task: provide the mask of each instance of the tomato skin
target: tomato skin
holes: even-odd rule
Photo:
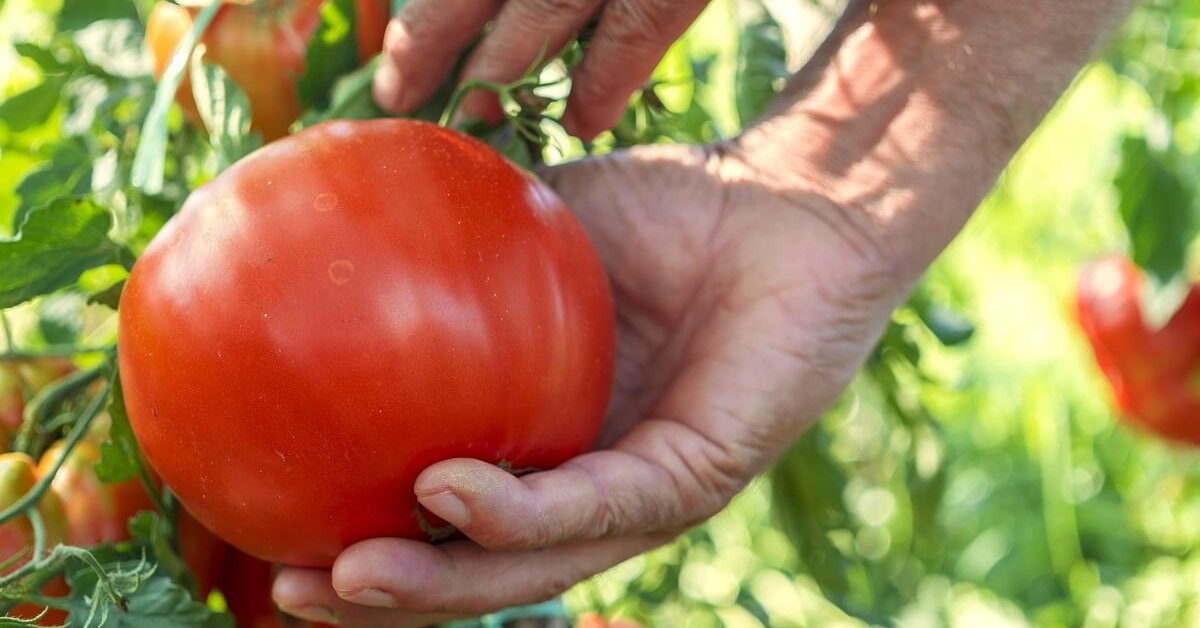
[[[201,524],[185,509],[181,509],[177,520],[181,556],[195,577],[200,600],[204,600],[215,587],[223,571],[231,553],[227,545]]]
[[[258,151],[195,193],[138,260],[126,285],[121,305],[119,357],[130,421],[150,463],[197,518],[229,543],[256,557],[292,565],[328,567],[345,547],[363,539],[387,536],[427,539],[411,488],[421,469],[451,457],[473,457],[520,468],[550,468],[589,449],[598,434],[612,382],[614,312],[605,274],[582,227],[552,191],[477,140],[425,123],[401,119],[320,124]]]
[[[271,593],[273,581],[276,570],[271,564],[240,552],[233,551],[222,575],[219,585],[230,613],[234,616],[238,628],[297,628],[304,625],[313,628],[327,628],[328,624],[310,623],[282,614],[272,600]]]
[[[302,113],[296,90],[297,83],[304,70],[306,46],[319,24],[319,10],[322,0],[257,0],[249,2],[226,2],[213,19],[199,43],[206,45],[206,60],[222,67],[246,94],[252,109],[252,128],[260,131],[267,142],[287,134],[289,127]],[[154,61],[155,77],[161,77],[177,45],[191,27],[197,9],[189,9],[167,2],[160,2],[153,9],[147,24],[146,40]],[[389,0],[356,0],[357,21],[356,30],[360,59],[364,61],[380,51],[389,11]],[[177,100],[193,123],[199,126],[200,120],[190,85],[185,81],[177,95]]]
[[[10,507],[33,488],[39,477],[34,461],[28,455],[21,453],[0,453],[0,510]],[[62,503],[52,491],[47,491],[37,508],[42,517],[46,548],[52,547],[64,539],[66,532],[66,521]],[[33,546],[33,531],[29,520],[22,516],[0,526],[0,562]],[[42,626],[56,626],[66,624],[67,612],[50,608],[36,623]],[[11,610],[8,616],[29,619],[39,616],[42,611],[41,607],[29,604],[21,604]],[[53,596],[62,595],[67,592],[65,582],[59,578],[46,584],[42,593]],[[9,573],[29,561],[27,556],[2,573]]]
[[[1139,303],[1144,277],[1129,259],[1114,255],[1103,258],[1089,265],[1081,275],[1076,297],[1077,315],[1080,325],[1090,342],[1098,365],[1112,387],[1116,401],[1124,417],[1143,428],[1179,442],[1200,445],[1200,284],[1193,285],[1179,308],[1163,327],[1153,330],[1145,320]]]

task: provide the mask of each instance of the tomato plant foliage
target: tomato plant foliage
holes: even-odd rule
[[[713,622],[778,625],[857,619],[877,625],[922,612],[952,615],[968,603],[1022,614],[1035,623],[1077,624],[1132,608],[1164,563],[1194,570],[1196,476],[1184,453],[1166,453],[1112,426],[1106,390],[1066,378],[1035,378],[1003,371],[1005,344],[1035,353],[1039,344],[989,340],[1013,316],[996,316],[980,284],[1003,284],[1008,272],[1050,259],[1029,281],[1049,281],[1078,269],[1062,249],[1080,257],[1117,248],[1150,275],[1142,295],[1148,334],[1168,323],[1191,289],[1185,272],[1197,225],[1194,110],[1200,84],[1189,34],[1200,20],[1195,4],[1155,0],[1140,9],[1098,70],[1128,100],[1146,103],[1117,131],[1085,187],[1111,189],[1113,229],[1101,245],[1059,238],[1052,254],[1037,248],[1049,226],[1025,205],[1090,226],[1105,212],[1074,214],[1021,188],[1019,165],[989,202],[1008,217],[984,223],[1022,243],[1019,256],[988,261],[982,251],[1008,250],[979,234],[970,234],[973,252],[954,251],[898,312],[849,394],[728,514],[653,555],[572,593],[575,607],[665,625]],[[56,441],[81,442],[99,431],[98,481],[142,485],[154,506],[131,520],[125,538],[86,548],[57,543],[50,522],[38,520],[36,499],[0,512],[0,524],[30,531],[22,570],[0,575],[0,611],[35,602],[70,613],[72,626],[225,626],[234,620],[203,595],[221,566],[200,564],[187,513],[148,468],[130,423],[116,365],[113,317],[135,262],[194,191],[262,146],[252,97],[203,34],[218,7],[191,13],[197,47],[172,45],[157,82],[144,53],[152,0],[65,0],[59,9],[29,15],[28,41],[0,42],[10,52],[0,105],[0,286],[5,362],[68,356],[78,368],[45,387],[18,377],[21,423],[3,442],[36,459]],[[469,130],[524,166],[655,142],[708,142],[731,136],[763,114],[797,58],[788,58],[791,18],[752,2],[718,2],[666,58],[614,130],[585,145],[567,137],[552,121],[562,110],[561,78],[586,48],[586,34],[541,71],[499,88],[507,118],[498,128]],[[298,104],[290,131],[312,127],[328,120],[382,118],[369,93],[373,64],[361,50],[361,1],[321,2],[291,99]],[[456,99],[449,81],[415,118],[437,122]],[[1166,608],[1153,615],[1161,625],[1187,625],[1186,611]],[[192,121],[174,98],[185,77],[196,109]],[[823,596],[824,602],[789,607],[799,591]],[[34,491],[51,492],[53,465]],[[17,3],[0,3],[7,19]],[[756,526],[753,536],[730,528]]]

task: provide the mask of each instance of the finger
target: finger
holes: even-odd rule
[[[470,616],[443,614],[433,615],[367,606],[348,602],[339,597],[332,585],[330,571],[294,568],[284,568],[275,579],[272,594],[275,603],[286,613],[315,623],[335,624],[343,628],[416,628]]]
[[[386,110],[395,113],[404,113],[416,108],[434,93],[452,68],[457,57],[474,39],[499,10],[501,0],[411,0],[389,24],[385,35],[383,53],[374,80],[374,93],[377,103]]]
[[[399,539],[373,539],[351,546],[337,559],[332,572],[332,585],[345,600],[366,606],[392,608],[414,613],[461,613],[476,615],[508,607],[544,601],[562,593],[571,586],[622,561],[667,541],[669,536],[641,536],[583,542],[529,552],[493,552],[468,541],[458,541],[436,546],[421,542]]]
[[[562,122],[569,132],[586,140],[615,125],[626,109],[630,95],[645,85],[657,64],[674,41],[679,38],[706,6],[707,0],[613,0],[605,6],[600,22],[583,59],[574,74],[567,108]]]
[[[463,73],[463,80],[476,79],[504,83],[516,80],[541,56],[548,58],[562,48],[587,22],[595,13],[602,0],[509,0],[500,11],[491,30],[468,61]],[[478,90],[464,99],[461,111],[463,117],[496,121],[502,116],[494,93]]]
[[[491,550],[519,550],[548,547],[570,541],[682,529],[715,514],[744,484],[734,478],[726,453],[690,428],[672,421],[644,421],[621,442],[630,444],[631,451],[612,450],[591,453],[572,460],[554,470],[516,477],[488,463],[467,459],[453,459],[430,466],[419,476],[414,489],[422,506],[449,522],[478,544]]]

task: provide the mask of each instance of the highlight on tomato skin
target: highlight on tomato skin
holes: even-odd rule
[[[1098,366],[1110,385],[1122,415],[1134,424],[1172,440],[1193,445],[1200,445],[1200,304],[1200,285],[1193,284],[1179,308],[1161,328],[1152,329],[1143,314],[1140,300],[1144,285],[1143,275],[1133,262],[1119,255],[1111,255],[1091,263],[1081,274],[1076,295],[1078,321],[1091,346]]]
[[[344,548],[359,540],[380,537],[432,538],[419,516],[412,486],[422,469],[447,458],[471,457],[516,468],[551,468],[590,449],[600,430],[612,383],[615,324],[607,277],[586,233],[555,193],[478,140],[425,122],[386,120],[325,123],[265,146],[195,192],[135,264],[122,295],[118,355],[130,421],[147,460],[196,518],[238,549],[259,558],[299,566],[328,567]]]
[[[296,85],[305,70],[305,47],[319,26],[319,10],[323,0],[260,0],[238,1],[225,0],[198,43],[205,46],[205,61],[221,66],[247,96],[251,107],[252,128],[262,133],[264,141],[272,141],[287,134],[290,126],[302,113]],[[191,28],[198,8],[185,7],[163,0],[156,4],[147,21],[146,44],[152,58],[155,77],[160,78],[179,43]],[[390,8],[389,0],[356,0],[356,33],[360,61],[365,61],[381,50]],[[188,119],[196,126],[203,126],[193,97],[191,85],[186,77],[175,97]]]

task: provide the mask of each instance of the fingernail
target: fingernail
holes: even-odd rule
[[[466,527],[470,522],[470,514],[465,504],[452,492],[447,491],[417,498],[425,508],[432,511],[448,523],[459,529]]]
[[[373,588],[365,588],[351,594],[343,594],[339,593],[343,599],[349,602],[365,606],[381,608],[396,608],[398,605],[395,598],[389,594],[379,589]]]
[[[283,612],[289,615],[312,622],[330,624],[338,624],[337,618],[330,608],[318,606],[310,606],[298,609],[280,608]]]
[[[377,103],[384,108],[392,111],[399,110],[403,95],[403,86],[402,73],[394,63],[384,62],[380,66],[376,74],[374,84],[374,93]]]

